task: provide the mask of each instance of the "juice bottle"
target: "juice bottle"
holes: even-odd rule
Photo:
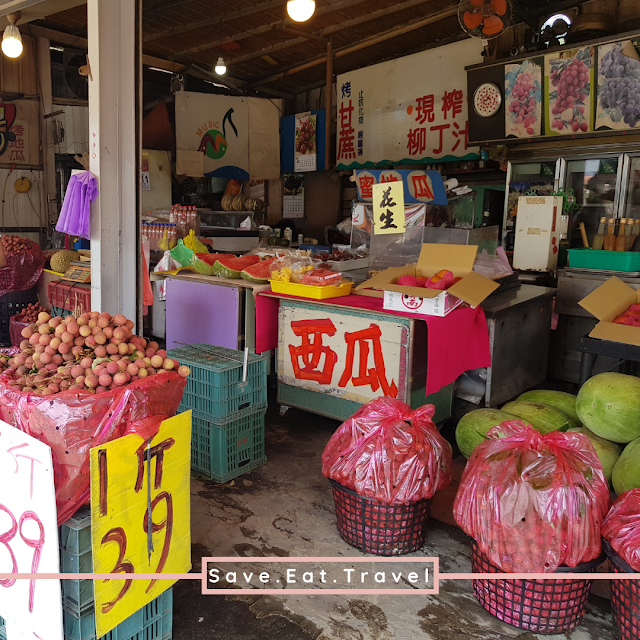
[[[626,219],[622,218],[620,221],[620,225],[617,238],[616,236],[615,249],[617,251],[625,251],[626,243],[625,232],[626,234]]]
[[[615,218],[609,218],[607,235],[605,236],[603,244],[603,250],[615,250],[616,241],[615,230]]]
[[[601,250],[603,247],[605,235],[606,217],[601,217],[597,233],[593,241],[593,250]]]

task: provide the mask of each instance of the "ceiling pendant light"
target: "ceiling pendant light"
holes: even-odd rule
[[[15,12],[7,15],[6,17],[9,22],[8,26],[4,30],[1,47],[4,54],[10,58],[17,58],[23,53],[23,47],[22,38],[19,30],[15,23],[19,20],[21,16],[20,13]]]
[[[311,18],[315,11],[315,0],[289,0],[287,3],[287,12],[291,19],[297,22],[305,22]]]
[[[220,55],[215,66],[215,73],[219,75],[224,75],[226,72],[226,66],[223,58],[222,55]]]

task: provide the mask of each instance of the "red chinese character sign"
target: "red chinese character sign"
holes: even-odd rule
[[[337,165],[339,169],[372,167],[377,164],[408,164],[422,162],[473,159],[478,157],[479,148],[468,146],[468,102],[465,66],[482,62],[482,42],[476,38],[447,45],[344,74],[337,77]]]
[[[376,314],[365,315],[357,312],[327,311],[325,307],[295,304],[282,301],[279,321],[280,343],[278,369],[279,380],[286,384],[360,403],[385,395],[405,400],[407,391],[408,347],[409,325],[402,319],[388,320]]]
[[[52,459],[50,447],[0,420],[0,573],[60,573],[59,545]],[[5,619],[7,637],[13,640],[63,640],[61,587],[59,580],[24,580],[0,579],[0,617]]]
[[[38,102],[26,100],[18,100],[11,103],[0,103],[0,163],[13,164],[20,166],[37,166],[41,164],[40,153],[40,135],[39,131],[40,119]]]

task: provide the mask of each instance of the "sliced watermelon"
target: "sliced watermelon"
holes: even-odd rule
[[[243,269],[240,276],[244,279],[254,283],[261,284],[267,283],[270,277],[270,265],[277,258],[273,257],[259,262]]]
[[[213,266],[218,259],[233,258],[237,257],[233,254],[206,253],[196,253],[197,258],[210,265]]]
[[[218,258],[214,265],[214,271],[215,275],[228,278],[233,278],[237,279],[241,277],[242,270],[259,262],[260,260],[259,256],[253,255],[252,256],[248,256],[228,258]]]

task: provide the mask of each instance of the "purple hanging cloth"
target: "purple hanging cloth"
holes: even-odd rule
[[[97,180],[89,170],[71,176],[67,189],[58,221],[56,225],[56,230],[69,235],[90,239],[90,204],[96,200],[99,193],[97,186]]]

